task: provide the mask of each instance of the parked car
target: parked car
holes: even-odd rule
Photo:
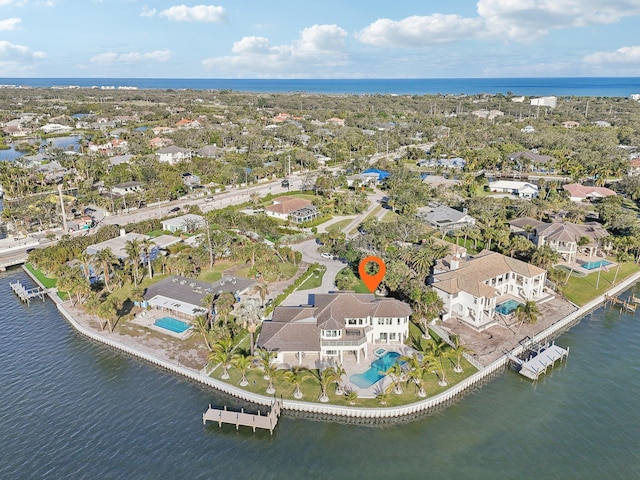
[[[327,259],[332,259],[335,257],[331,254],[326,252],[321,254],[321,257]]]
[[[170,213],[174,213],[180,211],[180,207],[174,207],[169,210]]]
[[[281,183],[281,186],[284,187],[289,187],[290,185],[289,181],[288,179],[284,179]]]

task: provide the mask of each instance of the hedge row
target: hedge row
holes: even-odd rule
[[[312,263],[307,269],[304,274],[300,276],[292,283],[285,288],[275,299],[272,305],[268,306],[265,310],[265,317],[268,317],[272,312],[275,307],[279,305],[305,281],[314,273],[316,269],[320,267],[320,264],[316,263]]]

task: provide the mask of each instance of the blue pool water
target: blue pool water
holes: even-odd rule
[[[182,333],[189,329],[191,326],[187,323],[171,317],[164,317],[155,321],[154,325],[167,330],[177,333]]]
[[[521,305],[522,304],[512,299],[510,299],[507,301],[497,305],[495,310],[500,313],[504,315],[508,315],[514,312],[519,305]]]
[[[369,369],[361,374],[355,374],[350,376],[350,381],[357,386],[361,388],[368,388],[386,376],[384,373],[379,373],[387,371],[392,365],[396,363],[399,356],[401,355],[397,352],[389,352],[372,362]]]
[[[600,267],[612,264],[613,263],[606,260],[596,260],[598,261],[593,261],[584,263],[580,266],[583,268],[588,270],[592,270]]]

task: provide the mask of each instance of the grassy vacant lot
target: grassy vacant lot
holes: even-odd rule
[[[572,302],[580,306],[584,305],[598,296],[603,294],[614,285],[613,280],[616,279],[615,284],[619,283],[629,276],[640,271],[640,266],[632,262],[620,264],[619,273],[617,266],[608,269],[608,271],[601,271],[598,283],[598,272],[593,272],[586,276],[581,278],[573,276],[570,277],[567,284],[562,289],[564,296]]]
[[[234,266],[239,265],[226,261],[217,261],[211,269],[206,269],[201,271],[200,275],[198,276],[198,280],[209,282],[213,282],[217,281],[221,279],[224,271]]]
[[[52,288],[56,287],[57,283],[57,278],[51,278],[47,277],[43,274],[41,270],[35,269],[30,263],[25,264],[26,269],[34,275],[40,282],[45,288]]]

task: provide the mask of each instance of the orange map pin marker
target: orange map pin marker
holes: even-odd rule
[[[375,292],[375,291],[383,279],[386,272],[386,266],[384,262],[381,258],[374,256],[369,256],[360,261],[358,271],[363,282],[371,293]],[[375,275],[371,275],[366,272],[366,265],[371,262],[377,264],[379,268],[378,271]]]

